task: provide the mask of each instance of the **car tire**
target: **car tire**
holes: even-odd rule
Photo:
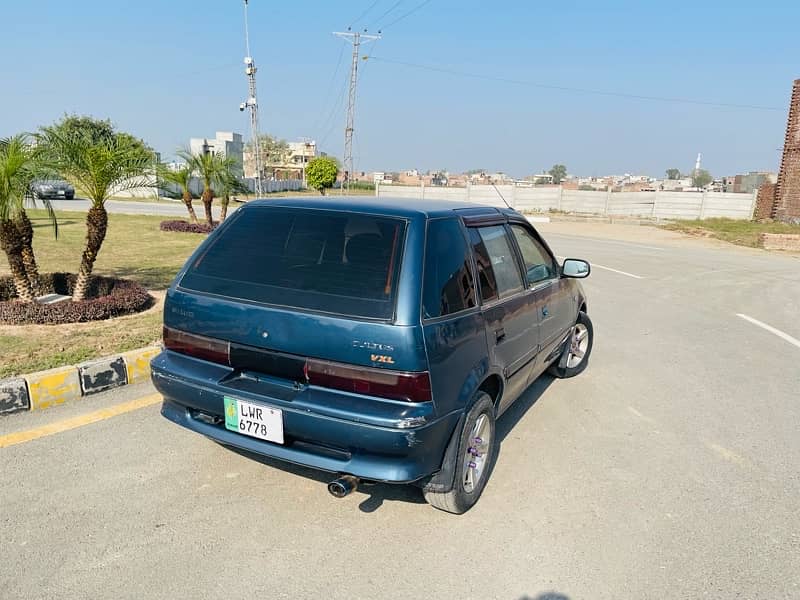
[[[74,195],[65,195],[65,199],[68,200],[72,200],[74,199]]]
[[[491,396],[480,391],[476,400],[467,414],[460,433],[452,488],[448,491],[439,491],[423,490],[424,499],[432,506],[440,510],[455,514],[463,514],[475,505],[481,495],[490,476],[496,459],[497,447],[495,436],[495,408]]]
[[[562,353],[557,361],[551,364],[548,370],[550,374],[558,378],[568,378],[576,376],[585,370],[588,364],[593,345],[593,325],[587,313],[580,311],[575,325],[572,330]]]

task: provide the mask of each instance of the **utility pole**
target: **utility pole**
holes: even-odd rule
[[[249,110],[250,118],[252,150],[254,154],[255,168],[256,172],[255,181],[255,194],[260,197],[263,191],[262,186],[262,166],[260,149],[258,107],[256,81],[256,76],[257,69],[254,61],[250,53],[249,38],[248,15],[248,0],[244,0],[244,16],[246,51],[246,55],[244,59],[245,70],[248,80],[249,95],[246,101],[240,104],[240,111]]]
[[[351,32],[333,32],[336,36],[351,41],[353,47],[346,124],[345,130],[344,159],[343,157],[345,175],[342,187],[342,191],[346,184],[348,193],[350,188],[350,179],[353,173],[352,141],[354,129],[355,105],[356,98],[357,76],[358,59],[359,49],[362,40],[375,41],[380,39],[381,35],[369,35],[358,32]]]

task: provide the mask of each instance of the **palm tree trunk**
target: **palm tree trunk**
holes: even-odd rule
[[[80,301],[85,299],[87,293],[89,281],[97,255],[101,247],[107,232],[108,218],[107,212],[103,205],[91,207],[87,215],[87,231],[86,244],[84,249],[73,295],[73,301]]]
[[[198,219],[193,207],[192,202],[192,196],[190,190],[185,190],[183,193],[183,201],[185,204],[189,213],[192,222],[196,224],[198,223]]]
[[[32,289],[33,293],[37,295],[41,293],[41,286],[38,269],[32,245],[33,236],[34,234],[31,222],[27,215],[23,210],[14,223],[18,231],[21,243],[21,254],[28,280]]]
[[[22,244],[19,238],[19,233],[13,222],[9,220],[3,220],[0,224],[0,246],[7,256],[13,282],[17,291],[17,295],[23,302],[34,302],[34,294],[27,276],[24,262],[22,258]]]
[[[227,215],[227,212],[230,200],[230,194],[224,194],[221,200],[221,213],[220,222],[224,221]]]
[[[202,194],[201,199],[204,205],[205,213],[206,220],[209,226],[213,225],[212,211],[213,191],[209,188],[205,188]]]

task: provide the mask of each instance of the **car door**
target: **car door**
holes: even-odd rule
[[[539,337],[541,349],[541,360],[548,358],[555,350],[575,321],[576,315],[575,301],[570,290],[569,282],[560,276],[560,269],[555,258],[531,227],[522,223],[511,223],[510,227],[522,258],[528,287],[535,297],[536,309],[539,325]]]
[[[537,354],[539,345],[536,306],[524,283],[509,229],[503,223],[468,228],[470,242],[472,247],[481,297],[481,308],[485,324],[487,343],[491,363],[502,371],[505,383],[500,412],[525,389],[532,363]]]

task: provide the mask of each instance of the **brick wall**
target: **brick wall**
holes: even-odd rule
[[[785,250],[797,252],[800,252],[800,235],[796,234],[777,234],[763,233],[761,236],[761,244],[763,248],[770,250]]]
[[[794,81],[787,122],[785,140],[778,179],[775,192],[775,201],[771,217],[786,221],[800,219],[800,79]]]
[[[776,185],[768,182],[763,184],[758,191],[756,205],[753,217],[756,220],[772,219],[775,202],[775,191]]]

